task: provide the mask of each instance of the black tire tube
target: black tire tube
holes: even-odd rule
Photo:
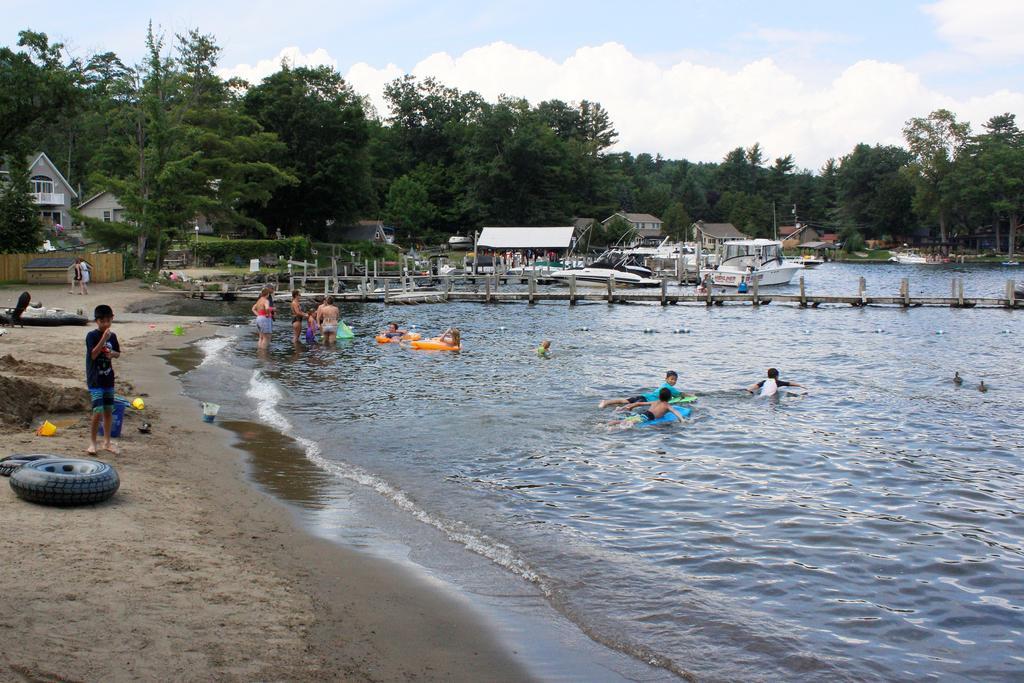
[[[10,477],[15,471],[28,462],[49,458],[59,457],[52,454],[17,454],[0,459],[0,476]]]
[[[119,487],[119,476],[112,466],[97,460],[57,457],[53,457],[26,463],[11,475],[10,486],[18,497],[30,502],[56,506],[72,506],[99,503],[111,498]]]

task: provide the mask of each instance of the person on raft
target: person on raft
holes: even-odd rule
[[[626,418],[626,422],[634,424],[652,421],[663,417],[670,412],[674,414],[679,421],[682,421],[683,415],[668,403],[673,397],[673,395],[669,388],[663,386],[659,390],[657,400],[653,401],[644,401],[632,402],[626,405],[623,410],[630,411],[638,407],[649,406],[645,411],[630,416]]]
[[[773,396],[777,394],[780,387],[792,387],[805,388],[796,382],[785,381],[779,379],[779,371],[775,368],[769,368],[767,371],[767,378],[751,385],[745,389],[750,393],[754,393],[760,390],[760,396]]]
[[[461,347],[460,333],[459,328],[449,327],[438,337],[438,341],[453,347]]]
[[[678,380],[678,373],[673,370],[669,370],[666,374],[665,381],[658,389],[668,389],[670,395],[670,399],[681,398],[691,395],[683,392],[675,386]],[[647,398],[641,394],[627,398],[607,399],[600,401],[599,407],[603,409],[609,406],[616,405],[620,406],[637,403],[646,402]]]
[[[391,339],[402,339],[408,332],[399,328],[397,322],[390,322],[385,330],[380,334]]]

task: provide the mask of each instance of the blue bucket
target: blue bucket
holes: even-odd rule
[[[125,409],[128,404],[126,402],[116,401],[112,412],[111,433],[111,438],[119,438],[121,434]],[[101,420],[99,425],[98,434],[104,435],[103,421]]]

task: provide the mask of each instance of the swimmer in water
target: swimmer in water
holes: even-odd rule
[[[648,406],[647,410],[627,417],[625,421],[631,426],[633,425],[652,421],[663,417],[670,412],[674,414],[680,422],[684,416],[667,402],[673,398],[671,391],[665,387],[659,389],[657,401],[644,401],[632,402],[626,405],[623,409],[629,411],[637,407]]]
[[[541,358],[548,358],[551,344],[550,340],[544,340],[536,350],[537,356]]]
[[[750,393],[754,393],[760,390],[760,396],[767,397],[776,395],[780,387],[792,387],[805,388],[796,382],[785,381],[779,379],[779,371],[775,368],[769,368],[767,371],[767,379],[761,381],[751,385],[746,390]]]
[[[390,322],[388,325],[386,330],[381,333],[384,336],[390,339],[399,340],[409,333],[405,330],[399,329],[397,322]]]
[[[670,398],[682,398],[691,395],[685,393],[678,389],[675,385],[678,380],[678,372],[671,370],[666,373],[665,381],[658,389],[667,389],[671,394]],[[629,404],[638,403],[647,401],[647,397],[641,394],[627,398],[607,399],[601,401],[599,405],[602,409],[612,405],[623,406]]]

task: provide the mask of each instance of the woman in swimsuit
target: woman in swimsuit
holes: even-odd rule
[[[340,311],[333,303],[333,298],[328,296],[318,311],[317,317],[321,328],[324,344],[328,346],[334,344],[336,336]]]
[[[261,291],[258,299],[251,309],[256,318],[255,322],[259,337],[257,349],[269,349],[272,330],[272,323],[273,307],[270,305],[269,296],[272,290],[268,287],[264,287]]]
[[[73,265],[73,279],[71,284],[71,288],[69,293],[74,294],[75,292],[75,285],[81,281],[82,272],[81,269],[82,258],[77,256]]]
[[[443,343],[453,347],[460,347],[461,345],[460,332],[458,328],[450,327],[442,333],[438,340]]]
[[[292,290],[292,299],[290,305],[291,312],[293,316],[292,320],[293,338],[293,344],[299,344],[302,330],[302,321],[305,316],[302,310],[299,290]]]

